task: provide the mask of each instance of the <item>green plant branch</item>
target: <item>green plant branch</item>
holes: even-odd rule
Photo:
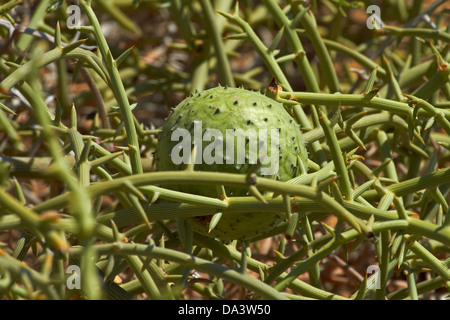
[[[121,113],[127,134],[132,172],[138,174],[143,173],[140,152],[140,148],[138,138],[134,124],[133,117],[127,95],[116,63],[110,51],[99,22],[92,8],[83,0],[81,0],[80,3],[92,26],[97,43],[110,78],[110,84]]]
[[[254,292],[265,298],[270,299],[285,300],[285,296],[279,293],[269,286],[248,275],[243,274],[227,267],[178,251],[160,247],[137,244],[117,243],[98,245],[95,246],[97,254],[107,254],[139,256],[145,256],[172,261],[192,268],[224,279],[237,284]],[[81,250],[73,247],[71,255],[76,256],[81,254]]]

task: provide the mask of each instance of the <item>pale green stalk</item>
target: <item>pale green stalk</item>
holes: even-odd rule
[[[143,173],[140,152],[140,148],[138,138],[134,124],[133,115],[130,108],[130,104],[116,63],[111,53],[98,20],[94,12],[89,4],[85,0],[81,0],[80,3],[92,26],[95,37],[104,62],[106,66],[110,79],[110,85],[120,109],[127,134],[131,166],[134,174],[138,174]]]

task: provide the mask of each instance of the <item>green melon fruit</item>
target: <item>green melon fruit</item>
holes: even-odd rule
[[[185,169],[195,142],[197,146],[195,170],[202,171],[245,174],[261,155],[267,155],[261,159],[266,163],[256,172],[258,176],[286,181],[307,170],[307,152],[298,126],[280,103],[260,93],[238,88],[216,87],[190,96],[173,109],[160,133],[155,154],[157,171],[169,171]],[[282,215],[253,212],[224,214],[215,228],[208,233],[208,218],[202,217],[193,220],[193,226],[198,232],[225,240],[247,240],[267,233],[283,220]],[[178,186],[177,190],[205,196],[218,197],[215,187],[194,185],[190,186]],[[245,196],[249,190],[235,187],[225,187],[227,196]],[[227,150],[227,140],[230,144]]]

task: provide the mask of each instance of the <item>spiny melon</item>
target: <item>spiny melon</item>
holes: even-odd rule
[[[190,160],[192,147],[197,144],[194,170],[203,171],[245,174],[259,159],[264,163],[257,172],[258,176],[285,181],[307,171],[307,152],[299,128],[282,104],[260,93],[238,88],[217,87],[193,94],[173,109],[159,135],[155,156],[157,171],[183,170]],[[208,219],[201,217],[193,220],[194,229],[202,233],[225,240],[241,239],[246,240],[268,232],[283,220],[282,215],[253,212],[246,212],[241,214],[235,213],[223,215],[215,228],[208,233]],[[184,185],[177,188],[182,191],[212,197],[218,197],[217,190],[212,186]],[[227,196],[245,196],[249,190],[235,187],[225,187]]]

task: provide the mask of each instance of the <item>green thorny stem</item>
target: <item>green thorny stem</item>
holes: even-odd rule
[[[104,36],[99,22],[95,14],[90,5],[85,0],[81,0],[80,2],[93,28],[93,32],[94,34],[103,59],[109,74],[111,83],[110,84],[118,104],[121,115],[122,115],[127,135],[131,165],[134,174],[139,174],[143,172],[142,167],[138,137],[134,123],[133,116],[130,105],[116,62],[112,56],[111,52]]]

